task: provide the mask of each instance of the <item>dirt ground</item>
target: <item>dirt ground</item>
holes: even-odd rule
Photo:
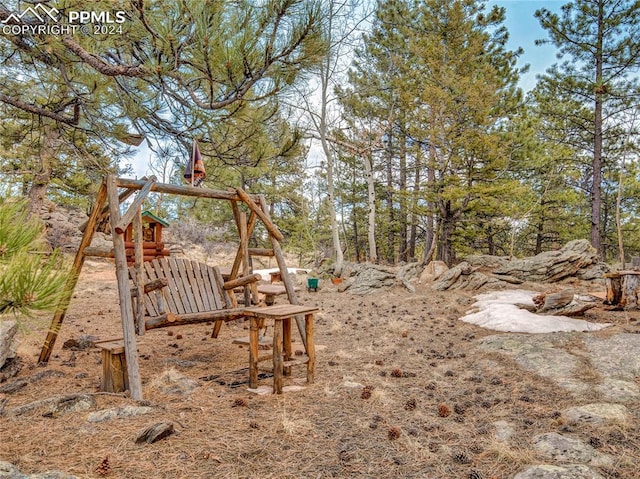
[[[479,349],[476,340],[497,333],[458,321],[473,301],[471,292],[436,292],[422,285],[413,294],[401,287],[362,297],[340,292],[326,280],[318,292],[299,291],[301,303],[318,306],[315,341],[318,349],[315,384],[304,383],[304,368],[297,368],[286,382],[306,387],[277,396],[248,393],[248,349],[232,340],[248,336],[248,323],[227,323],[216,340],[209,337],[213,326],[204,324],[149,331],[138,343],[145,405],[153,407],[149,414],[100,422],[87,422],[89,412],[137,404],[125,395],[100,393],[101,366],[98,348],[75,350],[62,347],[67,340],[93,336],[103,340],[121,336],[114,266],[106,260],[87,262],[49,364],[42,368],[35,364],[51,317],[27,324],[19,333],[20,372],[4,384],[22,380],[23,386],[16,391],[0,393],[6,410],[61,394],[90,393],[97,403],[91,410],[57,415],[37,410],[16,417],[0,417],[0,459],[15,464],[25,474],[57,469],[79,477],[148,478],[455,478],[472,479],[511,478],[526,465],[541,463],[532,445],[533,435],[565,429],[558,412],[575,404],[575,398],[547,380],[523,371],[511,358]],[[635,478],[639,466],[640,434],[635,426],[604,427],[582,432],[599,451],[616,456],[614,466],[595,468],[605,478]],[[585,319],[615,323],[614,327],[595,334],[638,331],[637,313],[612,312],[600,307],[590,311]],[[176,433],[153,444],[135,444],[137,433],[158,422],[172,422]],[[187,392],[172,392],[167,378],[182,376],[195,381],[195,388]],[[514,428],[514,436],[507,442],[495,438],[495,422],[508,421]],[[259,382],[271,386],[270,377]]]

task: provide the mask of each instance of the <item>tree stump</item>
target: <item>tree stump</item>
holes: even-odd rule
[[[626,270],[615,273],[605,274],[605,278],[607,290],[605,304],[617,306],[626,310],[638,309],[638,298],[640,294],[640,271]]]
[[[611,305],[619,305],[622,295],[622,281],[620,273],[606,273],[604,274],[606,286],[606,296],[604,304]]]

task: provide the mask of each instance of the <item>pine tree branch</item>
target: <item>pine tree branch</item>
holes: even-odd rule
[[[32,114],[49,118],[61,123],[74,126],[78,124],[79,116],[79,107],[76,103],[74,106],[74,113],[73,117],[64,116],[37,106],[22,101],[8,96],[0,92],[0,102],[9,104],[17,108]]]
[[[143,66],[117,65],[113,65],[106,62],[101,58],[95,55],[90,53],[84,49],[70,37],[63,37],[62,42],[67,48],[79,57],[82,61],[90,66],[100,73],[109,76],[143,77],[148,75],[149,72]]]

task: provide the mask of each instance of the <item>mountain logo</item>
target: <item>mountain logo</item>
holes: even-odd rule
[[[9,15],[6,19],[2,21],[3,24],[12,23],[23,23],[23,19],[25,16],[35,18],[41,23],[46,23],[49,18],[55,22],[58,21],[59,10],[54,7],[48,7],[40,2],[33,7],[27,7],[24,11],[19,14],[13,13]]]

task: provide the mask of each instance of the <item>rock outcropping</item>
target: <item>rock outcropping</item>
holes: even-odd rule
[[[0,320],[0,370],[4,365],[8,358],[9,359],[15,357],[14,345],[13,341],[17,330],[17,321]]]
[[[586,240],[575,240],[568,243],[562,248],[556,251],[544,252],[532,257],[517,259],[485,255],[470,256],[464,261],[445,273],[433,284],[433,288],[437,290],[459,289],[474,290],[484,287],[495,289],[525,282],[544,283],[554,283],[570,278],[589,280],[601,278],[608,268],[605,264],[598,261],[596,252]]]

